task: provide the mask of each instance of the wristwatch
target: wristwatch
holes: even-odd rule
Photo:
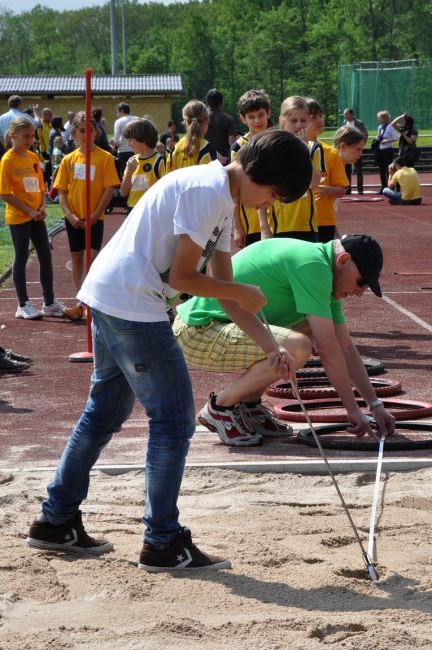
[[[378,406],[383,405],[383,402],[379,399],[377,399],[373,401],[368,405],[369,412],[370,411],[375,407]]]

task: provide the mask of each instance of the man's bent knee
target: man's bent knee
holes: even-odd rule
[[[294,358],[296,369],[303,367],[309,358],[311,353],[311,342],[308,335],[292,331],[284,342],[284,347],[291,355]]]

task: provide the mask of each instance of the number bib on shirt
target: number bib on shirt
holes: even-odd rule
[[[74,178],[77,179],[84,180],[86,179],[85,168],[85,163],[75,163],[74,166]],[[94,179],[96,167],[95,165],[90,165],[90,178],[92,182]]]
[[[29,193],[37,193],[41,191],[39,185],[39,181],[37,177],[24,177],[22,178],[23,182],[25,191]]]
[[[147,175],[143,174],[137,174],[132,176],[131,183],[131,187],[132,191],[145,191],[149,189],[150,185],[149,186],[149,181]]]

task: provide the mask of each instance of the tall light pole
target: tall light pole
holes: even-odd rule
[[[124,4],[125,0],[122,0],[122,37],[123,59],[123,74],[126,75],[127,73],[126,48],[126,44],[125,25],[125,9]]]
[[[111,53],[112,71],[112,75],[117,74],[117,48],[116,25],[116,13],[115,0],[110,0],[110,12],[111,34]]]

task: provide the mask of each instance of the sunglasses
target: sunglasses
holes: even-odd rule
[[[369,287],[368,281],[364,278],[359,278],[361,279],[357,280],[357,286],[360,288],[365,288]]]

